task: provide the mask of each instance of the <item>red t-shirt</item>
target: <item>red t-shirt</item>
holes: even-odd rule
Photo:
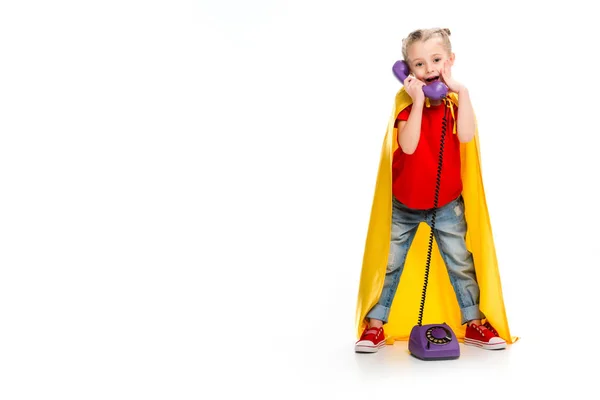
[[[394,152],[392,164],[393,194],[397,200],[410,208],[417,209],[429,209],[434,207],[434,201],[442,128],[442,120],[444,116],[445,106],[443,102],[437,106],[424,107],[423,112],[420,137],[416,150],[411,155],[404,153],[400,147]],[[441,178],[438,202],[438,207],[442,207],[458,197],[462,191],[460,151],[460,144],[457,135],[453,133],[454,120],[449,109],[448,112]],[[398,120],[406,121],[410,114],[412,105],[398,113]],[[455,117],[458,110],[453,104]]]

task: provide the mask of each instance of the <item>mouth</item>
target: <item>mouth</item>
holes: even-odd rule
[[[428,83],[431,83],[439,80],[439,76],[435,76],[431,77],[424,80]]]

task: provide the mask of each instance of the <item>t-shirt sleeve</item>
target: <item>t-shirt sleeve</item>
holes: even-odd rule
[[[409,105],[409,106],[405,108],[398,114],[397,119],[397,120],[404,121],[408,120],[409,114],[410,116],[410,111],[412,107],[412,105]]]

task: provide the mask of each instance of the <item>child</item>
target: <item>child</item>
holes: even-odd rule
[[[455,57],[451,50],[449,29],[425,29],[412,32],[403,41],[403,56],[411,72],[404,82],[404,89],[411,99],[412,104],[400,111],[396,119],[398,149],[392,155],[392,211],[391,234],[387,266],[382,290],[376,304],[371,307],[363,321],[368,322],[355,346],[355,352],[374,353],[386,343],[383,325],[387,323],[393,301],[405,264],[406,258],[420,223],[425,222],[431,226],[442,130],[442,119],[447,115],[446,132],[434,235],[448,272],[461,314],[461,324],[467,324],[463,344],[477,346],[486,349],[504,349],[507,342],[501,338],[489,321],[481,323],[486,317],[479,308],[480,292],[472,254],[467,248],[465,239],[467,232],[461,173],[461,144],[472,141],[476,133],[476,121],[467,88],[452,77],[451,70]],[[461,107],[452,104],[449,99],[433,100],[426,99],[422,90],[424,85],[437,80],[442,80],[448,88],[449,93],[457,94]],[[452,108],[445,114],[447,106]]]

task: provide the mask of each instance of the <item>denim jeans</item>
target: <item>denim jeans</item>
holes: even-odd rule
[[[462,323],[464,324],[471,320],[486,318],[479,308],[479,288],[476,278],[472,254],[467,250],[465,240],[467,226],[464,214],[464,201],[462,196],[437,209],[434,236],[437,244],[448,271],[449,277],[455,292],[461,312]],[[366,317],[380,320],[387,323],[391,307],[400,279],[408,252],[420,223],[425,222],[431,227],[433,209],[423,210],[410,209],[393,197],[391,240],[386,273],[383,290],[378,302],[369,312]]]

